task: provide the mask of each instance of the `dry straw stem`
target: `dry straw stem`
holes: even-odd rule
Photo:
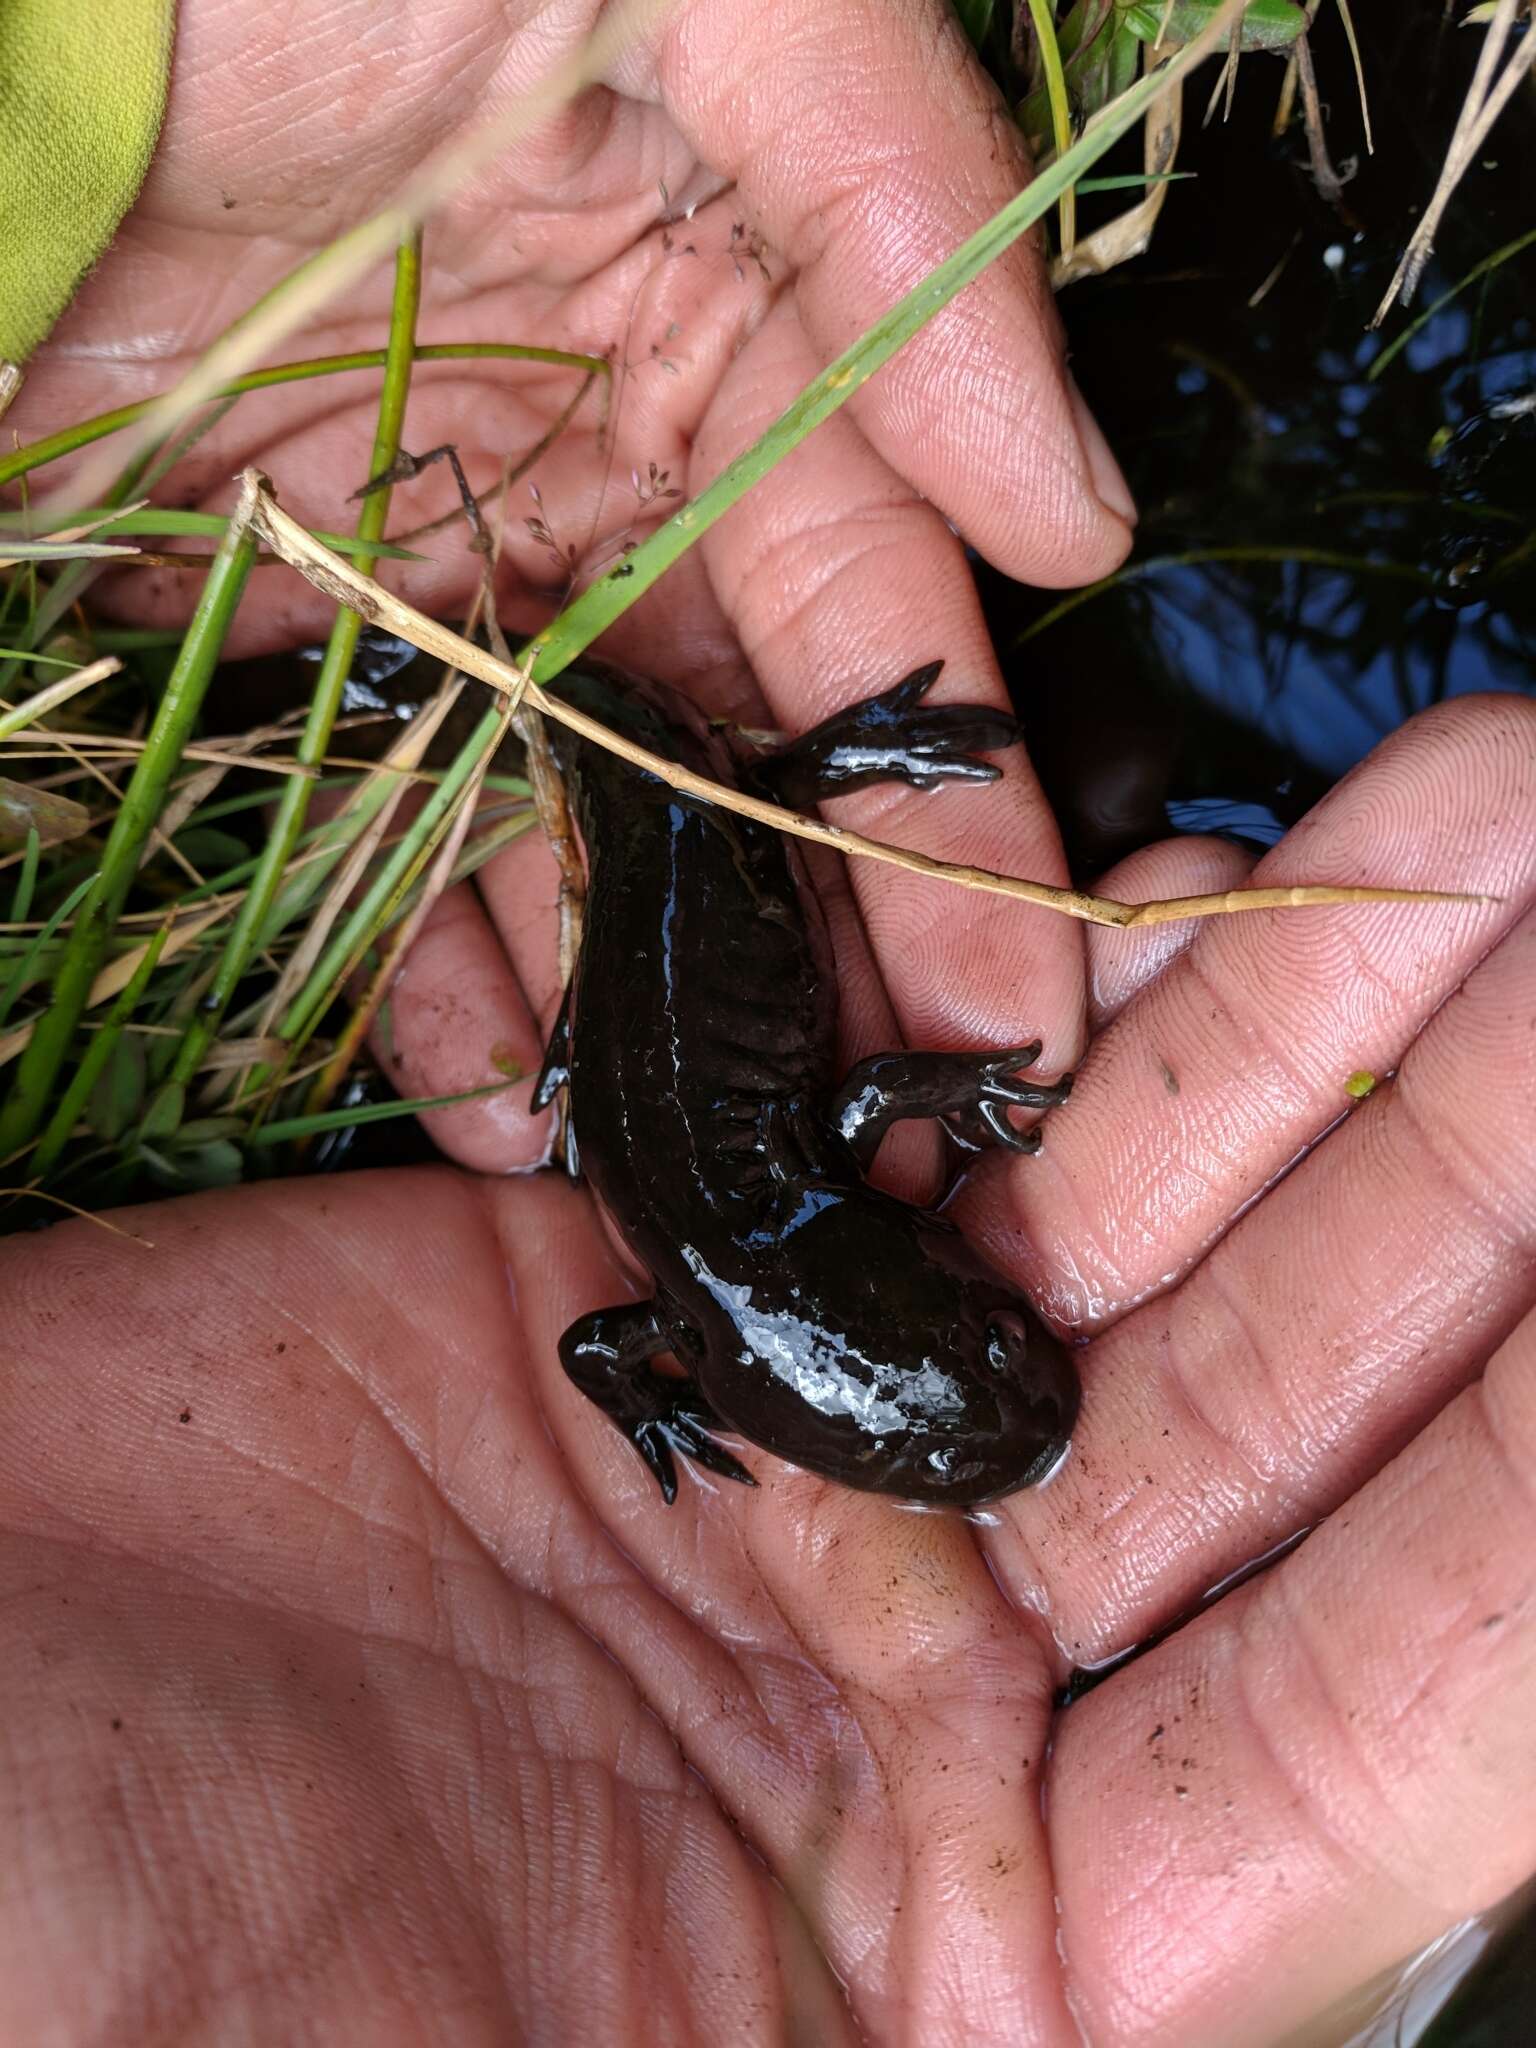
[[[1397,299],[1410,301],[1431,255],[1439,224],[1459,182],[1484,146],[1489,133],[1522,79],[1529,74],[1536,57],[1536,24],[1532,24],[1501,72],[1495,75],[1516,16],[1527,0],[1500,0],[1486,31],[1484,43],[1433,195],[1370,324],[1378,328]]]
[[[368,790],[384,789],[383,800],[347,851],[322,900],[311,915],[302,937],[265,1001],[257,1028],[261,1034],[275,1034],[279,1019],[297,998],[325,947],[334,926],[388,832],[407,787],[440,726],[456,702],[461,686],[445,678],[436,696],[418,711],[383,759],[372,768],[366,784],[353,792],[338,814],[337,822],[366,810]]]
[[[1473,902],[1485,899],[1454,892],[1323,885],[1260,888],[1193,897],[1126,903],[928,857],[792,811],[714,782],[633,744],[539,688],[531,677],[409,606],[325,548],[275,503],[268,480],[252,469],[242,476],[242,503],[251,506],[251,524],[263,540],[327,596],[491,686],[517,703],[524,702],[677,790],[793,836],[964,887],[1011,897],[1085,922],[1122,929],[1245,911],[1378,902]]]
[[[101,501],[119,472],[166,439],[190,413],[216,396],[220,389],[272,354],[276,347],[390,257],[403,238],[473,174],[597,82],[675,0],[630,0],[630,4],[612,7],[576,51],[500,113],[453,146],[439,151],[404,185],[391,204],[302,263],[206,349],[187,375],[134,423],[125,445],[87,457],[63,502],[88,505]]]
[[[1183,80],[1176,77],[1148,108],[1143,125],[1143,166],[1150,181],[1144,198],[1057,256],[1051,267],[1051,284],[1058,290],[1087,276],[1102,275],[1146,251],[1171,186],[1169,176],[1176,160],[1181,134]],[[1107,109],[1101,109],[1087,122],[1084,133],[1089,132]],[[1143,67],[1150,65],[1152,52],[1144,53]]]
[[[12,568],[24,560],[98,558],[115,555],[134,557],[142,551],[134,544],[105,543],[87,548],[75,544],[87,541],[91,534],[119,519],[144,509],[149,501],[142,498],[120,508],[104,511],[93,518],[55,531],[33,541],[32,536],[14,537],[0,542],[0,570]]]
[[[50,730],[30,736],[26,748],[20,752],[5,751],[0,761],[65,758],[81,761],[134,759],[143,752],[147,742],[124,735]],[[316,779],[320,770],[289,756],[255,754],[211,742],[182,748],[180,758],[185,761],[201,761],[228,769],[243,768],[310,780]],[[373,766],[372,762],[355,762],[349,757],[326,758],[324,767]]]
[[[55,681],[14,707],[4,705],[0,710],[0,740],[5,740],[29,727],[83,690],[93,686],[118,672],[122,665],[116,656],[106,656]],[[49,732],[38,736],[50,740],[59,737]]]
[[[31,1185],[21,1186],[0,1186],[0,1199],[30,1198],[50,1203],[68,1212],[76,1218],[95,1225],[111,1234],[140,1245],[147,1250],[155,1249],[154,1242],[120,1226],[98,1213],[79,1206],[58,1195]]]

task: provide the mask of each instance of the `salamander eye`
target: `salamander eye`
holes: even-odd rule
[[[991,1369],[1000,1374],[1020,1369],[1028,1353],[1028,1333],[1023,1319],[1012,1311],[998,1310],[990,1316],[986,1330],[986,1360]]]

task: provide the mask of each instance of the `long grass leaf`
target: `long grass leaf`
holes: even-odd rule
[[[186,1083],[194,1074],[260,944],[259,939],[304,826],[313,785],[297,776],[284,784],[252,881],[231,929],[212,984],[187,1031],[171,1069],[172,1078]],[[412,369],[422,273],[422,234],[419,227],[408,232],[397,251],[388,348],[369,477],[383,475],[398,458]],[[353,609],[339,606],[315,679],[308,716],[296,752],[299,763],[317,770],[328,746],[359,641],[363,621]],[[387,486],[365,495],[357,522],[358,567],[369,574],[380,552],[391,496]]]
[[[158,400],[147,399],[107,411],[0,457],[0,486],[138,422]],[[382,368],[387,357],[384,348],[306,359],[266,367],[241,375],[213,395],[216,401],[232,400],[249,392],[341,374]],[[418,345],[413,352],[415,362],[494,360],[525,361],[612,376],[612,365],[605,358],[509,343],[454,343]]]
[[[341,1108],[273,1121],[248,1134],[246,1145],[261,1147],[372,1123],[449,1108],[496,1094],[515,1084],[519,1076],[511,1075],[497,1082],[455,1094]]]

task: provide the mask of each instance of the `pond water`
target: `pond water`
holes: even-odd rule
[[[1466,690],[1532,690],[1536,658],[1536,244],[1509,258],[1448,303],[1389,361],[1380,360],[1410,321],[1495,250],[1532,232],[1536,129],[1512,112],[1454,200],[1417,300],[1373,334],[1366,326],[1433,183],[1476,56],[1477,31],[1458,31],[1430,4],[1358,9],[1377,148],[1365,157],[1349,59],[1329,8],[1319,22],[1317,61],[1334,160],[1359,159],[1337,208],[1317,197],[1299,132],[1276,142],[1268,134],[1282,67],[1272,58],[1245,58],[1231,124],[1199,129],[1207,82],[1189,87],[1181,166],[1199,177],[1171,190],[1149,255],[1062,294],[1076,373],[1105,424],[1142,509],[1130,574],[1073,609],[984,574],[990,613],[1039,766],[1082,875],[1166,831],[1219,830],[1267,846],[1384,735],[1425,706]]]

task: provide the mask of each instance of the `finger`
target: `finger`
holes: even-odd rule
[[[1269,2043],[1463,1917],[1494,1904],[1536,1866],[1536,1501],[1536,1319],[1528,1319],[1466,1393],[1298,1553],[1075,1705],[1059,1725],[1046,1802],[1074,2004],[1088,2038],[1148,2047],[1223,2048]]]
[[[1131,1646],[1196,1604],[1206,1589],[1340,1505],[1459,1391],[1536,1298],[1536,1064],[1530,1053],[1536,1002],[1536,912],[1532,912],[1442,1007],[1404,1059],[1401,1072],[1250,1212],[1172,1296],[1131,1314],[1090,1348],[1077,1454],[1048,1491],[995,1535],[1003,1583],[1046,1608],[1067,1660],[1089,1664]]]
[[[631,1292],[620,1269],[605,1257],[586,1203],[555,1180],[489,1190],[534,1366],[534,1388],[576,1494],[600,1521],[600,1532],[558,1542],[520,1506],[490,1545],[543,1561],[552,1595],[638,1679],[651,1705],[803,1912],[818,1946],[842,1976],[868,2037],[970,2042],[989,2030],[1006,2039],[1068,2037],[1055,1983],[1054,1919],[1035,1794],[1049,1701],[1033,1639],[1017,1628],[958,1519],[915,1515],[802,1474],[759,1451],[751,1454],[756,1490],[681,1469],[677,1505],[663,1509],[642,1460],[560,1371],[555,1343],[572,1316]]]
[[[765,481],[704,542],[711,575],[780,726],[797,733],[906,674],[919,659],[943,658],[946,665],[929,701],[1008,705],[962,550],[937,513],[914,499],[846,418],[838,417]],[[1081,940],[1067,923],[996,898],[855,860],[850,871],[864,924],[908,1045],[943,1050],[1044,1039],[1046,1071],[1070,1064],[1079,1043],[1082,995]],[[890,784],[839,798],[829,812],[866,834],[944,858],[1049,881],[1065,878],[1054,822],[1020,747],[996,756],[1001,782],[925,793]],[[811,359],[791,305],[782,302],[729,371],[696,446],[695,464],[712,475],[801,384]]]
[[[1094,894],[1121,902],[1141,902],[1219,892],[1245,886],[1257,856],[1230,842],[1209,835],[1159,841],[1122,859],[1093,885]],[[1087,946],[1090,1031],[1097,1033],[1189,946],[1200,930],[1200,920],[1184,920],[1133,931],[1097,926],[1087,928]]]
[[[369,1041],[394,1086],[405,1097],[453,1094],[488,1087],[513,1072],[521,1078],[496,1093],[443,1110],[423,1113],[421,1124],[448,1157],[479,1172],[503,1173],[537,1162],[547,1147],[548,1116],[530,1112],[530,1098],[544,1047],[539,1025],[493,926],[472,888],[466,884],[447,889],[427,916],[393,984]]]
[[[546,1043],[562,996],[558,951],[558,907],[560,876],[557,861],[542,833],[535,830],[485,866],[476,879],[478,892],[503,956],[536,1022],[539,1035]]]
[[[1536,807],[1536,704],[1504,696],[1462,699],[1427,712],[1381,745],[1254,869],[1253,883],[1366,882],[1491,893],[1478,904],[1377,905],[1211,919],[1186,951],[1094,1044],[1068,1106],[1054,1115],[1039,1163],[982,1185],[994,1251],[1015,1264],[1061,1322],[1100,1325],[1169,1283],[1349,1105],[1344,1083],[1354,1072],[1389,1073],[1418,1030],[1478,959],[1517,920],[1536,887],[1532,838],[1511,824]]]
[[[705,159],[737,180],[744,202],[800,272],[795,292],[818,366],[840,352],[1028,182],[1025,144],[950,11],[937,0],[859,0],[829,13],[811,0],[776,6],[771,37],[731,0],[698,0],[678,14],[662,41],[658,77],[665,104]],[[1133,503],[1112,455],[1066,372],[1060,330],[1037,247],[1027,243],[1004,255],[928,326],[852,403],[873,445],[1000,567],[1037,584],[1074,585],[1108,573],[1128,550]]]

